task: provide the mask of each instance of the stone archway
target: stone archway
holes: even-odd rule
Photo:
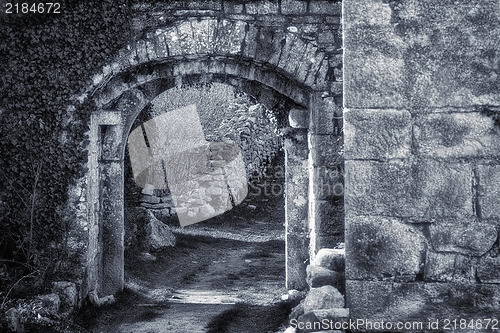
[[[136,42],[134,46],[123,52],[114,64],[106,66],[101,74],[95,76],[93,88],[89,91],[98,108],[92,115],[90,129],[88,189],[89,243],[86,284],[87,291],[96,290],[100,296],[112,294],[122,289],[124,281],[123,267],[124,261],[123,247],[124,221],[123,164],[125,144],[133,122],[146,104],[167,89],[190,80],[223,81],[255,94],[259,93],[264,101],[272,101],[275,96],[280,94],[292,100],[296,106],[289,114],[290,126],[289,134],[285,141],[285,150],[286,278],[287,289],[306,289],[305,267],[317,249],[317,230],[321,221],[319,215],[321,194],[317,189],[320,168],[324,167],[321,160],[328,152],[328,141],[335,131],[333,119],[337,110],[328,95],[330,87],[327,81],[328,62],[325,55],[315,46],[291,33],[284,33],[278,37],[264,42],[248,23],[211,20],[185,21],[173,29],[158,30],[147,38]],[[268,47],[263,58],[254,48]],[[234,31],[245,31],[240,39],[232,37]],[[298,47],[304,52],[297,52]]]

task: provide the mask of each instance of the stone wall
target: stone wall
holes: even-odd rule
[[[344,4],[345,89],[344,110],[346,189],[345,203],[346,217],[346,274],[347,304],[351,311],[351,317],[386,321],[429,320],[462,318],[473,319],[498,317],[500,307],[499,238],[500,130],[488,116],[479,112],[483,107],[494,108],[500,105],[500,79],[498,75],[500,47],[500,14],[498,1],[412,1],[346,0]]]
[[[278,151],[282,149],[282,140],[278,133],[277,123],[273,124],[272,111],[266,109],[263,105],[258,104],[250,106],[247,110],[237,109],[233,118],[223,121],[215,133],[209,136],[209,141],[229,141],[237,144],[241,148],[246,167],[247,175],[247,179],[250,180],[252,176],[262,176],[266,168],[270,167],[277,154]]]
[[[84,198],[69,197],[69,202],[78,202],[77,216],[85,216],[72,224],[74,237],[82,246],[84,275],[81,291],[83,297],[93,290],[103,297],[123,289],[123,234],[124,206],[123,187],[124,153],[128,135],[137,116],[160,94],[172,88],[200,83],[221,82],[237,87],[252,96],[271,110],[280,107],[280,122],[288,129],[284,145],[286,170],[285,174],[287,265],[287,287],[291,289],[305,289],[305,270],[307,263],[321,247],[331,247],[334,237],[342,238],[342,196],[322,192],[319,188],[333,187],[343,178],[334,172],[343,164],[339,152],[342,146],[342,81],[341,2],[325,0],[249,1],[242,3],[227,1],[133,1],[129,2],[132,31],[129,44],[105,64],[96,64],[96,72],[83,90],[68,103],[68,112],[90,99],[95,108],[92,112],[89,132],[88,161],[85,175],[71,187],[69,193],[83,193]]]

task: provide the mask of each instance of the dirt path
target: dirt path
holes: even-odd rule
[[[220,216],[182,229],[173,221],[168,221],[177,238],[176,246],[153,256],[148,254],[126,253],[125,271],[126,287],[116,304],[100,309],[87,308],[77,317],[77,322],[90,332],[117,333],[266,333],[282,332],[289,312],[288,306],[281,301],[281,296],[287,292],[285,285],[284,212],[284,197],[256,197],[248,196],[242,204]]]
[[[117,304],[101,309],[89,309],[80,317],[80,324],[91,332],[122,333],[157,333],[170,332],[179,333],[270,332],[278,332],[281,323],[286,319],[288,309],[280,303],[281,297],[285,292],[284,242],[280,240],[249,242],[195,235],[178,234],[176,247],[153,256],[145,255],[128,256],[126,264],[126,290],[119,298]]]

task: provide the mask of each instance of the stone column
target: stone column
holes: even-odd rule
[[[122,125],[107,118],[100,122],[108,125],[100,125],[100,141],[101,152],[99,160],[99,186],[100,190],[99,194],[100,202],[99,235],[101,247],[101,271],[99,285],[99,294],[103,296],[107,295],[111,295],[123,290],[124,284],[124,210],[123,167],[124,169],[123,157],[121,153],[122,139]],[[116,114],[117,121],[119,121],[119,114]],[[112,116],[113,112],[108,114]]]
[[[344,193],[343,178],[343,171],[344,167],[343,158],[340,154],[343,145],[342,126],[342,109],[335,102],[334,97],[323,97],[318,93],[312,94],[310,105],[309,143],[311,148],[310,156],[311,188],[310,216],[311,248],[310,247],[312,259],[319,249],[325,247],[333,247],[344,240],[344,208],[343,197]]]
[[[308,251],[309,247],[308,214],[308,185],[309,181],[308,172],[308,154],[307,131],[303,129],[294,129],[285,139],[285,205],[286,261],[286,285],[288,289],[304,290],[307,286],[305,281],[306,275],[306,267],[308,263],[309,255]]]

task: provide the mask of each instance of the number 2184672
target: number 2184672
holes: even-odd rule
[[[5,13],[8,14],[61,14],[61,7],[60,3],[44,2],[39,3],[35,3],[31,4],[27,3],[5,3]]]

